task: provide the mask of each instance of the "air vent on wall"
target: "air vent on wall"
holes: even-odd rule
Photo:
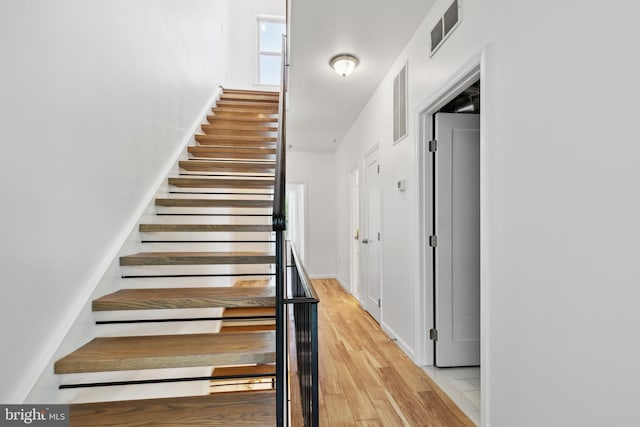
[[[442,41],[443,39],[442,19],[440,19],[431,31],[431,53],[433,54]]]
[[[393,133],[394,131],[393,138],[394,144],[400,141],[407,133],[407,65],[406,63],[394,79],[393,100],[394,123]]]
[[[431,43],[430,44],[430,56],[433,56],[437,50],[441,47],[449,36],[458,25],[460,21],[459,19],[460,15],[460,8],[459,1],[455,0],[447,9],[443,17],[439,19],[430,32]]]

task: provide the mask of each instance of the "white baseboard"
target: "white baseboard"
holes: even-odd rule
[[[352,294],[350,287],[350,286],[345,283],[340,277],[336,276],[335,279],[343,288],[347,293]]]
[[[194,121],[188,132],[184,135],[183,140],[169,158],[148,190],[145,196],[138,205],[134,213],[116,236],[101,261],[96,267],[94,272],[75,297],[68,311],[53,333],[49,337],[32,368],[24,377],[23,381],[18,385],[10,400],[16,403],[24,402],[30,392],[54,356],[57,350],[62,344],[67,334],[71,329],[85,306],[91,298],[95,290],[132,232],[147,208],[153,200],[169,174],[188,144],[192,141],[195,133],[202,123],[202,117],[205,116],[221,92],[221,88],[216,88]]]
[[[395,341],[402,351],[415,363],[415,351],[405,342],[400,338],[398,334],[393,331],[390,327],[383,322],[380,325],[382,329],[391,339]]]

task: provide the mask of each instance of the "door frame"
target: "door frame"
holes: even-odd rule
[[[357,226],[358,234],[361,234],[361,219],[360,215],[361,211],[361,188],[362,180],[360,170],[357,163],[348,171],[349,201],[349,225],[350,235],[349,239],[350,273],[350,281],[349,285],[350,291],[359,301],[362,284],[362,280],[360,244],[360,237],[359,235],[357,241],[358,249],[358,256],[356,257],[354,253],[354,226]]]
[[[417,136],[416,144],[418,180],[418,212],[419,278],[416,293],[416,332],[416,362],[422,365],[434,365],[434,349],[429,336],[429,329],[434,328],[434,272],[431,249],[428,240],[432,227],[426,224],[433,224],[433,204],[432,197],[427,197],[427,189],[433,188],[433,170],[428,153],[428,142],[433,134],[433,115],[471,84],[480,79],[481,100],[480,141],[480,298],[481,392],[481,426],[489,419],[491,369],[489,356],[490,352],[490,341],[489,314],[490,310],[489,289],[489,267],[488,202],[490,195],[487,153],[491,132],[492,112],[490,108],[491,102],[491,79],[493,75],[491,71],[491,49],[486,45],[481,51],[475,54],[461,67],[428,98],[417,107]]]

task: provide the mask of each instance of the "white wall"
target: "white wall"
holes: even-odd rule
[[[336,192],[335,157],[333,153],[287,151],[287,182],[305,183],[306,213],[306,221],[307,225],[305,265],[308,273],[313,277],[336,277],[336,236],[335,232],[338,207],[336,203]]]
[[[229,37],[231,48],[229,52],[228,65],[233,71],[225,82],[225,86],[229,88],[263,90],[278,90],[278,87],[258,85],[258,59],[257,55],[258,49],[257,19],[258,15],[285,17],[285,0],[242,0],[242,1],[229,1],[229,10],[230,20]]]
[[[128,233],[134,214],[140,211],[172,154],[190,135],[192,125],[226,76],[227,20],[226,0],[124,0],[103,2],[78,0],[37,1],[0,3],[0,94],[0,137],[2,141],[2,199],[4,208],[0,212],[2,291],[0,310],[3,346],[0,367],[0,402],[21,402],[46,364]]]
[[[349,206],[348,176],[350,171],[357,167],[363,180],[366,176],[363,159],[370,150],[378,146],[382,200],[382,326],[410,356],[415,357],[415,324],[416,279],[418,260],[416,233],[417,216],[417,168],[415,162],[417,156],[411,135],[393,147],[392,107],[393,103],[392,91],[394,75],[389,75],[384,81],[348,132],[336,153],[336,164],[337,178],[341,184],[336,187],[339,206]],[[349,231],[349,213],[347,209],[340,211],[338,219],[338,259],[337,274],[343,283],[350,283],[350,252],[352,235]],[[396,182],[401,179],[407,179],[407,190],[402,192],[397,191]],[[366,212],[361,208],[361,224]]]
[[[419,292],[418,176],[417,171],[418,115],[460,69],[486,47],[483,102],[483,268],[484,343],[483,354],[483,425],[495,427],[633,425],[637,418],[634,402],[640,354],[637,329],[640,319],[637,303],[640,298],[638,251],[640,207],[637,128],[640,63],[637,53],[639,4],[631,2],[514,2],[507,0],[468,1],[463,2],[463,23],[432,59],[428,54],[428,29],[450,2],[438,2],[350,130],[336,154],[336,170],[338,182],[346,182],[348,171],[374,142],[380,141],[383,188],[383,296],[383,321],[413,352],[417,348],[419,329],[413,303]],[[409,59],[409,138],[392,146],[391,92],[393,75]],[[338,276],[348,278],[348,212],[341,210],[338,219]],[[398,194],[392,184],[401,177],[407,178],[408,192]],[[337,206],[347,206],[347,189],[339,185]]]

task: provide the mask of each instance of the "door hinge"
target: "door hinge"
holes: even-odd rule
[[[436,235],[432,235],[430,236],[429,237],[429,246],[434,248],[437,247],[437,237]]]
[[[381,239],[381,234],[379,231],[377,234],[377,240],[380,241]]]
[[[436,152],[437,150],[437,141],[435,138],[434,140],[430,140],[428,143],[428,148],[429,152]]]
[[[381,299],[378,299],[377,303],[379,308],[381,307]]]
[[[429,339],[433,341],[437,341],[438,339],[438,330],[434,328],[429,330]]]

